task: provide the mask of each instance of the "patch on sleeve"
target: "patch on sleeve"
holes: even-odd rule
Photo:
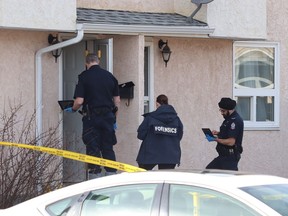
[[[234,121],[231,125],[231,130],[234,130],[235,129],[235,125]]]

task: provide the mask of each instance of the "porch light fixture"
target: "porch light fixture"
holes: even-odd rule
[[[167,39],[165,43],[161,38],[158,43],[158,46],[162,53],[162,57],[164,62],[165,62],[165,67],[167,67],[167,64],[170,59],[171,53],[172,53],[168,45],[168,43]]]
[[[48,37],[48,42],[51,46],[52,45],[59,43],[58,36],[56,36],[58,35],[54,36],[51,34],[49,34]],[[62,49],[56,49],[51,52],[55,59],[55,63],[57,63],[57,58],[61,55],[62,51]]]

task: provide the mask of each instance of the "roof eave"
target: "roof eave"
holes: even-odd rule
[[[111,34],[130,35],[137,35],[141,34],[147,36],[161,36],[182,37],[207,37],[214,32],[214,28],[210,28],[206,26],[166,26],[136,25],[102,24],[98,24],[82,23],[82,26],[85,33]]]

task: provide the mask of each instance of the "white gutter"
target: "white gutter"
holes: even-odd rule
[[[83,29],[88,33],[114,34],[127,35],[137,35],[141,34],[147,36],[160,36],[183,37],[198,37],[202,38],[207,37],[214,32],[215,29],[205,26],[156,26],[146,25],[148,26],[142,25],[127,25],[105,24],[97,24],[83,23]]]
[[[42,126],[43,128],[42,121],[43,116],[42,111],[43,106],[42,101],[42,54],[53,51],[54,50],[69,46],[70,45],[75,44],[79,42],[83,39],[84,35],[83,27],[82,24],[78,24],[76,28],[77,32],[77,36],[76,37],[63,42],[58,43],[41,49],[36,52],[35,57],[36,80],[36,132],[36,138],[38,139],[39,137],[42,133]],[[41,140],[40,138],[37,142],[37,145],[42,145]]]

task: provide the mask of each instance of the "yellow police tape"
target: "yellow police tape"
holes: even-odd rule
[[[0,145],[3,145],[13,147],[24,148],[42,152],[70,159],[98,165],[116,169],[121,170],[126,172],[130,172],[147,171],[144,169],[140,168],[127,164],[114,161],[100,158],[83,154],[70,151],[52,148],[47,147],[30,145],[26,144],[22,144],[7,142],[0,142]]]

